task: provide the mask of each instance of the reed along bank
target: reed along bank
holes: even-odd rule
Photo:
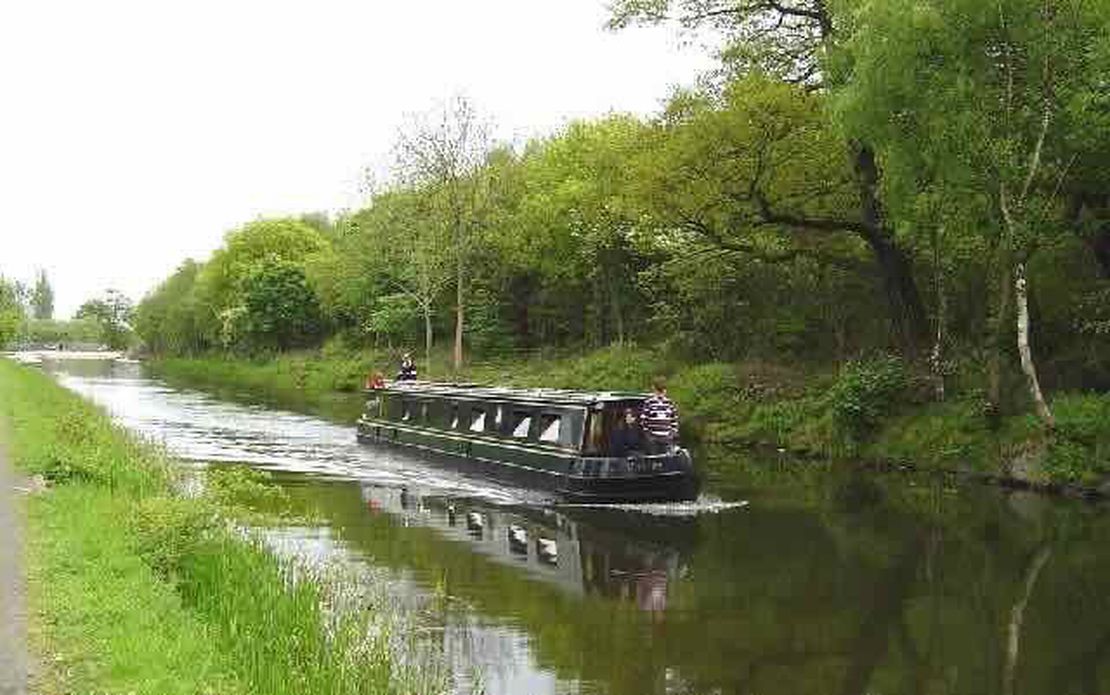
[[[29,497],[25,538],[32,653],[37,664],[35,692],[147,693],[154,695],[213,693],[420,693],[441,691],[440,676],[398,667],[389,628],[368,611],[339,611],[330,599],[327,577],[290,571],[252,531],[282,520],[286,512],[281,490],[268,484],[264,474],[238,468],[206,472],[188,467],[114,424],[105,413],[60,386],[44,373],[0,359],[0,435],[13,463],[35,482],[38,490]]]

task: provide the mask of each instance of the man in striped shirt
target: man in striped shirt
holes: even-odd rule
[[[642,403],[640,413],[640,427],[647,437],[654,453],[667,453],[672,449],[678,433],[678,416],[674,403],[666,396],[666,383],[664,377],[658,377],[653,380],[653,394]]]

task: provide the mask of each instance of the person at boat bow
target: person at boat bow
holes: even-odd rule
[[[409,381],[417,379],[417,369],[415,364],[411,357],[411,353],[405,352],[403,356],[397,378],[398,381]]]
[[[642,403],[640,411],[640,427],[646,436],[649,447],[650,453],[669,453],[673,447],[678,433],[678,417],[677,410],[674,404],[667,396],[666,382],[663,377],[656,377],[653,381],[653,394]]]
[[[371,390],[379,390],[385,388],[385,382],[384,377],[381,372],[375,371],[367,376],[365,387]]]

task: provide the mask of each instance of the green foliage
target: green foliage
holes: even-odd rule
[[[1110,339],[1110,282],[1104,282],[1099,286],[1080,297],[1076,304],[1074,319],[1078,332],[1092,343],[1104,342]]]
[[[284,493],[267,482],[266,476],[241,467],[208,474],[208,495],[197,499],[172,496],[169,473],[160,452],[131,438],[104,415],[39,372],[0,359],[0,425],[16,464],[26,471],[47,474],[54,483],[49,493],[30,498],[30,578],[42,623],[36,626],[36,637],[51,656],[41,676],[49,692],[131,692],[151,695],[197,693],[402,693],[443,691],[439,672],[405,667],[401,641],[392,641],[392,615],[368,610],[363,595],[326,574],[284,564],[258,539],[244,539],[229,523],[287,501]]]
[[[75,318],[95,321],[100,329],[100,341],[112,350],[123,350],[130,346],[132,335],[133,306],[131,300],[118,291],[109,289],[105,293],[103,297],[86,301],[75,314]]]
[[[24,318],[24,310],[15,285],[0,276],[0,349],[4,348],[10,343],[16,339]]]
[[[98,343],[101,338],[101,328],[99,322],[93,319],[76,319],[67,321],[48,319],[30,319],[24,323],[22,330],[22,340],[31,345],[56,345],[91,344]]]
[[[213,626],[216,640],[230,658],[248,691],[273,694],[328,693],[374,694],[395,692],[395,669],[386,634],[371,635],[367,615],[328,617],[322,591],[315,582],[291,579],[269,551],[258,541],[246,542],[223,535],[206,542],[183,560],[179,587],[184,603]]]
[[[0,416],[7,416],[20,434],[14,455],[29,472],[38,474],[55,483],[89,483],[119,491],[140,492],[163,486],[169,473],[164,460],[157,452],[111,423],[104,413],[57,387],[46,374],[37,371],[18,369],[6,361],[0,361],[0,390],[5,396],[0,402]]]
[[[668,394],[681,410],[680,424],[684,432],[701,432],[710,421],[731,419],[747,408],[735,365],[723,363],[706,363],[678,371],[668,384]]]
[[[274,219],[252,222],[227,235],[224,248],[217,250],[195,275],[195,287],[190,290],[195,298],[197,324],[203,332],[203,343],[237,350],[280,349],[312,343],[318,339],[321,323],[316,293],[309,287],[307,268],[331,252],[330,242],[314,227],[296,219]],[[265,306],[268,299],[277,302],[277,307]],[[289,291],[291,296],[283,297],[282,291]]]
[[[31,305],[33,318],[39,320],[49,320],[53,318],[54,310],[54,293],[44,270],[40,270],[36,276],[36,280],[31,296]]]
[[[1110,395],[1069,394],[1054,399],[1053,406],[1056,417],[1056,427],[1051,437],[1045,464],[1045,472],[1052,481],[1088,485],[1097,485],[1105,476],[1110,475]]]
[[[452,129],[475,116],[466,103],[398,143],[400,176],[362,208],[332,221],[317,216],[256,221],[234,231],[206,264],[185,266],[140,305],[135,323],[147,346],[157,354],[188,355],[217,350],[258,354],[312,348],[341,333],[358,347],[415,349],[429,337],[429,375],[443,376],[436,347],[451,333],[460,296],[475,374],[563,383],[643,388],[651,374],[591,354],[546,373],[527,363],[523,375],[500,364],[505,355],[567,354],[612,346],[651,345],[651,373],[671,360],[728,364],[763,361],[828,372],[850,357],[898,350],[915,370],[924,353],[920,328],[934,328],[942,365],[963,364],[947,393],[960,399],[985,388],[991,356],[1001,356],[1000,384],[1021,383],[1015,352],[1013,307],[1002,298],[1015,262],[1027,259],[1034,320],[1032,342],[1048,388],[1110,387],[1110,355],[1105,347],[1107,297],[1096,276],[1108,266],[1092,250],[1109,248],[1106,85],[1110,61],[1106,4],[1054,0],[1050,14],[1039,0],[1022,0],[1000,7],[971,0],[896,0],[880,3],[730,3],[723,0],[627,0],[612,4],[612,26],[676,18],[689,26],[711,25],[725,32],[722,72],[677,92],[648,119],[619,113],[577,122],[514,151]],[[804,407],[748,403],[760,417],[748,431],[732,423],[718,431],[811,441],[835,435],[856,444],[873,436],[881,401],[862,373],[837,386],[835,403],[810,418],[817,388]],[[356,358],[319,368],[294,355],[271,369],[253,366],[235,377],[274,380],[268,391],[301,394],[332,388],[354,390],[372,363]],[[728,403],[733,391],[706,382],[706,403]],[[1026,398],[998,399],[1026,407]]]
[[[34,603],[34,648],[48,657],[40,661],[35,685],[43,692],[94,693],[134,693],[138,695],[205,695],[249,693],[235,677],[233,667],[202,617],[182,605],[180,595],[136,551],[129,521],[136,512],[135,499],[95,486],[68,484],[32,498],[28,504],[27,542],[28,584]],[[20,441],[25,434],[17,431],[14,438]],[[170,557],[169,544],[161,545]],[[26,407],[33,401],[20,401]]]
[[[242,305],[245,310],[240,333],[229,342],[245,344],[255,348],[284,350],[313,343],[319,338],[322,328],[322,320],[316,295],[310,287],[303,266],[274,258],[267,258],[250,269],[242,281]]]
[[[217,504],[233,509],[240,508],[253,512],[279,513],[288,506],[289,498],[283,489],[273,484],[268,473],[239,465],[229,467],[208,469],[205,480],[207,496]]]
[[[178,498],[160,495],[144,499],[137,504],[130,518],[130,523],[136,551],[156,574],[163,579],[176,581],[181,573],[183,560],[201,550],[201,544],[222,527],[216,509],[202,500]]]
[[[835,426],[849,441],[858,443],[867,439],[874,431],[883,417],[894,413],[905,400],[905,395],[910,379],[905,363],[897,357],[886,357],[867,361],[850,362],[842,368],[840,375],[828,393],[828,406]]]
[[[212,346],[208,330],[204,325],[204,309],[197,294],[197,279],[202,265],[187,259],[174,273],[140,302],[135,312],[135,330],[147,349],[156,354],[197,354]]]

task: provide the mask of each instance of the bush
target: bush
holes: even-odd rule
[[[693,367],[679,373],[670,383],[670,394],[681,407],[684,412],[695,417],[707,417],[727,415],[741,404],[743,397],[735,367],[724,363],[708,363]]]
[[[837,432],[850,443],[862,443],[875,431],[883,415],[891,414],[902,401],[902,397],[910,383],[908,371],[901,359],[894,357],[885,357],[873,360],[847,363],[828,394],[828,404]]]
[[[289,505],[289,498],[285,490],[272,483],[270,474],[240,465],[208,469],[206,476],[208,498],[219,505],[230,508],[236,508],[253,512],[272,512],[279,513]]]
[[[1106,474],[1110,474],[1110,395],[1072,394],[1054,399],[1053,403],[1056,425],[1045,463],[1045,471],[1049,478],[1056,482],[1087,485],[1098,484]]]
[[[135,549],[148,565],[160,576],[167,579],[174,579],[179,575],[183,560],[196,552],[200,545],[218,525],[218,517],[213,508],[197,499],[185,499],[160,496],[144,500],[136,506],[131,524],[135,540]]]

